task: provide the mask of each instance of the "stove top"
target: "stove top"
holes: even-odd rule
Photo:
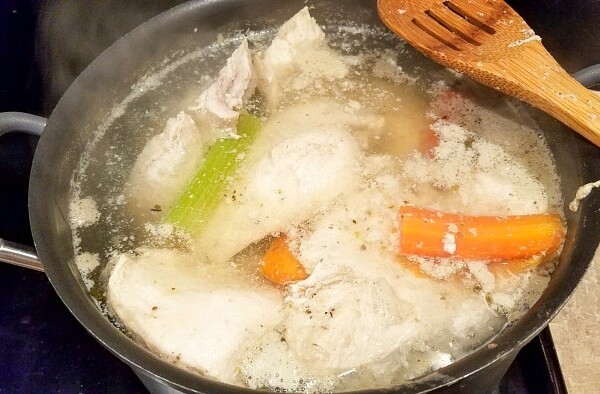
[[[148,392],[130,369],[96,341],[75,319],[61,302],[44,274],[0,263],[0,393],[50,392],[55,393],[143,393]],[[46,86],[38,57],[34,57],[38,50],[35,32],[42,1],[8,0],[0,2],[0,111],[24,111],[48,117],[49,112],[43,105],[53,108],[53,103],[44,102]],[[27,194],[28,176],[36,143],[36,137],[11,133],[0,138],[0,239],[33,245],[27,219]],[[523,349],[494,393],[566,393],[550,337],[547,330]],[[167,7],[163,1],[152,10],[156,13]]]
[[[44,274],[2,264],[0,268],[0,366],[0,393],[136,393],[146,393],[145,388],[129,368],[98,343],[74,318],[59,299]]]

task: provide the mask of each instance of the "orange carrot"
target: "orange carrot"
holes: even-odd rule
[[[432,130],[430,126],[425,130],[423,131],[421,136],[420,143],[419,151],[429,157],[433,156],[433,149],[439,145],[439,138],[436,132]]]
[[[427,257],[454,257],[462,259],[487,260],[493,261],[526,259],[534,256],[555,253],[560,247],[564,238],[564,231],[560,216],[553,214],[540,214],[513,216],[470,216],[445,213],[438,211],[408,206],[404,206],[399,209],[400,221],[400,254]]]
[[[286,235],[281,235],[275,238],[266,252],[263,258],[262,274],[268,279],[273,282],[280,285],[284,285],[304,279],[308,276],[304,268],[288,248]]]

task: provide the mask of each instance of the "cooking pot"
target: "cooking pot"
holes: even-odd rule
[[[182,4],[150,20],[119,40],[103,53],[78,77],[59,102],[48,120],[22,114],[8,113],[0,115],[0,134],[11,129],[41,134],[33,162],[29,191],[29,211],[35,251],[4,241],[0,242],[0,259],[44,270],[60,298],[83,326],[102,344],[134,370],[152,392],[251,392],[246,389],[223,384],[186,371],[162,360],[134,342],[119,330],[100,312],[86,288],[75,264],[72,235],[68,219],[68,210],[73,175],[85,151],[108,113],[130,93],[133,85],[151,68],[161,65],[164,59],[196,47],[206,46],[236,31],[271,31],[306,4],[304,0],[281,1],[271,0],[206,0]],[[566,301],[585,272],[594,254],[600,235],[600,218],[595,212],[600,208],[598,199],[588,198],[577,213],[565,209],[568,228],[567,239],[556,270],[546,290],[536,304],[520,319],[478,350],[446,367],[401,387],[388,388],[405,392],[486,392],[497,384],[522,347],[543,329]],[[538,111],[531,109],[531,116],[540,126],[556,159],[563,195],[566,201],[574,197],[577,186],[600,179],[600,153],[597,148]],[[309,3],[317,5],[311,12],[320,24],[354,22],[382,27],[377,17],[374,1],[354,0],[323,0]],[[596,68],[579,75],[591,85],[598,83]],[[570,58],[570,71],[585,65]]]

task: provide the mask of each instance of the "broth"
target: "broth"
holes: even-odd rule
[[[398,208],[406,205],[471,215],[521,215],[550,212],[560,214],[562,203],[554,162],[541,133],[518,104],[423,59],[389,33],[360,26],[326,26],[328,42],[349,70],[345,77],[308,80],[280,97],[277,109],[269,108],[269,100],[257,92],[244,108],[262,119],[263,125],[237,175],[237,179],[250,179],[265,157],[294,156],[312,182],[297,182],[306,189],[322,187],[321,205],[308,207],[314,212],[249,242],[230,256],[223,245],[214,246],[210,241],[239,230],[227,220],[203,231],[200,240],[164,221],[166,207],[141,208],[127,188],[130,172],[147,141],[164,130],[167,120],[188,109],[241,42],[242,36],[180,55],[166,68],[157,68],[133,87],[131,95],[106,118],[74,178],[70,213],[77,260],[84,282],[101,310],[117,325],[137,341],[173,363],[227,383],[272,390],[324,392],[394,385],[430,373],[475,350],[524,313],[541,294],[554,267],[551,258],[518,269],[508,263],[398,255]],[[288,286],[273,285],[260,274],[263,256],[282,231],[311,276]],[[140,309],[174,335],[165,347],[143,325],[115,317],[107,304],[107,285],[116,263],[129,289],[120,295],[131,300],[130,309]],[[227,218],[248,198],[231,184],[215,214]],[[189,314],[151,302],[140,286],[145,280],[159,284],[147,292],[187,303]],[[314,165],[314,156],[301,156],[291,143],[302,144],[309,133],[311,140],[302,149],[318,144],[332,148],[319,167]],[[275,206],[257,208],[255,228],[262,229],[278,212]],[[250,34],[253,51],[269,47],[274,31]],[[355,157],[352,169],[328,168],[338,155],[342,164]],[[206,353],[217,354],[224,348],[231,349],[226,359],[205,359]],[[281,180],[267,168],[260,178]],[[251,181],[243,181],[244,190],[254,190]],[[252,322],[249,338],[241,331]],[[277,134],[282,127],[289,131],[284,138]],[[232,321],[231,325],[220,325],[220,319]],[[202,336],[184,337],[199,330]]]

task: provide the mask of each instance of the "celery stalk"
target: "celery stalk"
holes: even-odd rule
[[[183,192],[167,212],[166,221],[188,231],[193,234],[197,234],[202,227],[208,220],[224,197],[232,176],[238,168],[261,126],[260,118],[247,114],[241,114],[238,120],[237,127],[238,138],[221,138],[211,146],[205,157],[204,161]]]

